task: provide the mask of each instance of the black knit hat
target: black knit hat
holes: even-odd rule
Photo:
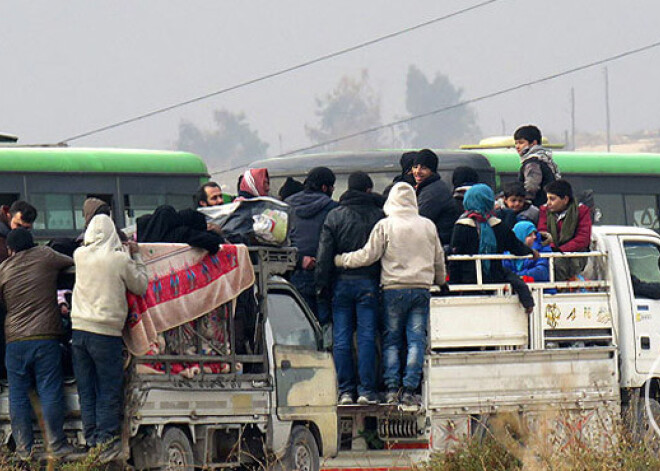
[[[9,232],[6,239],[6,244],[12,251],[17,253],[22,251],[27,250],[36,246],[34,242],[31,233],[27,229],[23,228],[18,228]]]
[[[412,169],[417,152],[412,150],[411,152],[407,152],[403,153],[400,159],[400,165],[402,170],[402,174],[404,175],[410,172]]]
[[[365,192],[369,189],[373,189],[373,181],[367,173],[361,171],[357,171],[350,174],[348,180],[348,189],[358,191]]]
[[[428,149],[423,149],[416,154],[414,161],[414,166],[420,165],[424,166],[430,169],[433,173],[437,172],[438,161],[438,157],[432,150]]]
[[[315,167],[309,171],[306,179],[304,183],[305,189],[316,191],[321,191],[321,187],[324,185],[329,186],[327,187],[334,186],[336,179],[334,173],[329,168],[325,167]]]
[[[304,190],[304,185],[300,182],[291,177],[287,177],[285,182],[279,190],[278,194],[281,200],[284,200],[290,196]]]

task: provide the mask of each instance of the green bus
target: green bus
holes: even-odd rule
[[[178,209],[191,207],[193,194],[201,183],[208,180],[208,170],[203,160],[195,154],[180,152],[99,148],[72,148],[60,146],[24,146],[9,144],[0,146],[0,204],[8,205],[17,200],[26,200],[37,208],[38,216],[34,226],[35,237],[40,240],[78,235],[83,229],[82,204],[87,197],[94,196],[107,202],[112,208],[113,216],[119,227],[131,225],[138,216],[153,211],[158,205],[169,204]]]
[[[642,153],[632,154],[597,152],[574,152],[555,150],[553,154],[563,176],[571,182],[577,195],[587,190],[592,190],[597,211],[600,215],[599,224],[613,224],[630,225],[660,230],[658,211],[660,196],[660,154]],[[382,191],[400,171],[399,160],[402,153],[409,150],[388,150],[324,153],[312,154],[262,160],[251,163],[251,168],[266,167],[270,171],[272,192],[276,192],[288,175],[303,180],[307,171],[315,166],[322,165],[333,169],[337,175],[336,194],[345,190],[347,177],[353,171],[362,170],[370,173],[374,181],[376,191]],[[479,148],[467,150],[435,150],[439,160],[438,171],[443,179],[450,185],[452,170],[461,165],[473,167],[479,172],[482,181],[499,189],[503,183],[517,179],[520,162],[518,154],[512,149]]]

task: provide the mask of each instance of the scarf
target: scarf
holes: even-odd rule
[[[478,184],[471,187],[466,191],[463,202],[464,207],[467,212],[465,217],[475,220],[479,236],[479,254],[493,254],[497,253],[497,242],[495,234],[488,220],[493,217],[494,199],[494,194],[491,188],[484,184]],[[491,260],[482,260],[482,266],[485,277],[490,277],[491,264]]]
[[[548,231],[552,237],[556,247],[559,247],[573,238],[577,229],[578,221],[578,205],[577,201],[573,199],[569,204],[565,212],[562,225],[561,230],[558,229],[558,224],[560,220],[560,215],[548,211],[547,216],[547,223]]]

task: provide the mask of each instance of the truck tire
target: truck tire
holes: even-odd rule
[[[288,448],[281,464],[284,471],[319,471],[319,452],[317,444],[313,435],[307,426],[297,425],[293,427]]]
[[[644,400],[640,399],[638,405],[635,427],[633,431],[636,439],[642,441],[654,451],[660,451],[660,438],[655,429],[647,412]],[[657,425],[660,426],[660,403],[655,398],[649,398],[649,408]]]
[[[168,471],[194,471],[194,458],[192,449],[189,438],[183,431],[176,427],[169,427],[162,436],[162,451],[159,463],[162,467],[160,469]]]

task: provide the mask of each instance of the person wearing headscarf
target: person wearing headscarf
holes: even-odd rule
[[[402,402],[407,405],[418,405],[416,392],[421,380],[427,337],[427,326],[430,309],[430,289],[432,285],[445,286],[444,251],[433,223],[418,214],[416,196],[413,187],[406,183],[400,182],[393,185],[383,210],[387,216],[376,223],[365,245],[357,251],[336,255],[334,260],[337,267],[345,269],[353,269],[370,266],[379,261],[381,265],[380,282],[383,288],[383,298],[385,310],[383,318],[383,342],[384,380],[387,388],[386,401],[390,403]],[[405,367],[401,368],[401,358],[404,347],[407,352]],[[403,394],[399,399],[399,391],[403,385]]]
[[[495,200],[493,191],[488,185],[482,184],[472,185],[465,193],[463,204],[465,211],[455,224],[451,241],[451,255],[474,255],[501,254],[507,251],[518,256],[533,255],[538,259],[538,253],[517,239],[513,232],[504,225],[500,219],[495,217],[493,213]],[[509,270],[504,268],[500,260],[482,260],[483,283],[497,283],[506,282],[511,283],[514,290],[519,296],[522,305],[528,313],[532,311],[534,303],[528,288],[524,282]],[[477,284],[476,265],[475,261],[449,261],[449,279],[451,284]]]
[[[65,403],[63,392],[63,377],[60,338],[64,332],[57,301],[57,280],[59,272],[73,265],[73,260],[69,257],[56,252],[50,248],[36,245],[29,231],[22,227],[9,232],[6,239],[9,256],[0,266],[0,302],[6,306],[6,317],[4,321],[6,346],[5,357],[9,387],[9,412],[13,439],[16,445],[16,453],[21,460],[27,460],[31,454],[34,445],[32,411],[29,391],[36,388],[46,429],[45,443],[52,457],[61,458],[73,451],[63,430]]]
[[[517,274],[519,276],[531,279],[531,281],[540,282],[545,282],[549,281],[549,260],[546,258],[529,259],[503,260],[503,266]],[[534,224],[530,221],[523,220],[515,224],[513,231],[517,238],[527,246],[541,253],[551,253],[552,251],[548,243],[544,243]]]
[[[76,282],[73,292],[71,313],[73,362],[78,389],[85,440],[89,446],[104,445],[100,458],[104,462],[112,460],[122,450],[120,441],[123,389],[122,331],[128,312],[126,290],[138,295],[145,294],[148,284],[147,272],[135,242],[128,242],[128,254],[124,249],[110,217],[101,213],[92,219],[85,233],[84,244],[74,254],[76,269]]]
[[[255,169],[249,169],[244,172],[238,186],[238,197],[245,199],[250,199],[256,197],[269,195],[270,187],[270,181],[267,168],[257,168]]]

